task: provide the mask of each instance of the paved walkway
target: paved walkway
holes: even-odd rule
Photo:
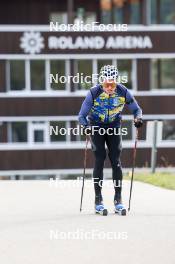
[[[94,195],[91,181],[86,181],[85,186],[85,194],[83,204],[83,212],[79,214],[79,205],[81,186],[74,181],[62,181],[58,182],[57,186],[50,186],[48,181],[0,181],[0,263],[5,264],[67,264],[71,263],[82,264],[106,263],[151,264],[157,263],[162,264],[166,263],[171,264],[175,264],[175,192],[136,182],[133,188],[133,195],[131,212],[125,217],[114,215],[112,202],[113,198],[113,193],[112,186],[109,181],[105,181],[104,196],[104,201],[109,211],[109,215],[105,217],[94,214],[93,209]],[[125,180],[123,190],[124,202],[128,206],[129,182]]]

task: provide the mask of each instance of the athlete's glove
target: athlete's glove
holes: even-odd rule
[[[142,118],[138,118],[134,119],[134,124],[136,128],[140,128],[143,124],[143,122]]]

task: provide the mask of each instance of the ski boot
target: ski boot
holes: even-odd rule
[[[106,210],[103,204],[103,201],[102,196],[96,196],[95,199],[95,213],[98,214],[105,216],[107,216],[108,213],[107,208]]]
[[[126,215],[126,210],[124,206],[121,201],[122,200],[116,201],[118,200],[114,200],[115,213],[119,213],[117,214],[124,216]]]

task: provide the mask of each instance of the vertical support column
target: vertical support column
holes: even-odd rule
[[[149,59],[138,59],[137,62],[137,86],[138,90],[150,90],[151,88],[151,60]],[[151,11],[151,0],[144,0],[140,2],[141,4],[141,23],[144,25],[150,25],[151,23],[151,15],[150,17]]]
[[[25,60],[25,90],[29,92],[31,89],[31,79],[30,64],[30,60],[26,59],[28,60]]]
[[[157,131],[158,121],[156,120],[154,120],[153,135],[152,151],[151,154],[151,173],[155,173],[156,169],[157,155]]]
[[[92,70],[93,74],[99,74],[98,73],[97,60],[96,58],[92,60]],[[92,84],[95,85],[97,84],[97,81],[96,81]],[[97,76],[98,75],[96,75],[96,76]]]
[[[0,122],[0,142],[7,143],[8,142],[7,135],[7,122]]]
[[[44,140],[46,144],[50,144],[50,135],[49,130],[50,124],[50,120],[46,120],[48,121],[45,121],[44,128]]]
[[[75,60],[74,59],[70,59],[70,76],[74,76],[76,72],[77,74],[78,70],[79,69],[75,69],[76,65]],[[70,80],[70,85],[69,83],[70,87],[70,92],[72,92],[76,90],[77,88],[77,84],[74,83],[72,77]]]
[[[151,88],[151,60],[149,59],[137,59],[137,89],[140,90],[150,90]]]
[[[132,59],[132,68],[131,77],[132,83],[132,87],[134,91],[137,91],[137,60],[136,59]]]
[[[71,133],[69,134],[70,133],[66,133],[66,142],[71,142]],[[71,126],[71,122],[72,121],[68,120],[66,122],[66,130],[68,131]]]
[[[161,19],[160,6],[161,5],[160,0],[156,0],[156,8],[157,6],[156,15],[156,22],[157,24],[161,24]]]
[[[100,1],[95,1],[96,3],[96,16],[97,14],[96,21],[100,23],[101,23],[101,10]]]
[[[151,23],[151,0],[144,0],[142,1],[141,2],[141,23],[144,25],[150,25]]]
[[[5,68],[6,82],[6,90],[7,92],[10,91],[10,81],[11,77],[10,72],[10,61],[8,60],[6,60]]]
[[[46,90],[47,92],[51,91],[50,82],[50,60],[45,60],[45,84]]]
[[[74,23],[73,19],[74,21],[74,0],[67,0],[67,6],[68,18],[68,22],[69,24],[73,24]],[[74,76],[74,60],[72,59],[71,58],[69,62],[69,66],[70,72],[68,73],[72,76]],[[72,78],[71,81],[69,85],[69,91],[71,91],[71,92],[75,90],[74,83],[72,82]],[[68,84],[67,87],[68,89]]]
[[[68,59],[66,59],[65,64],[65,72],[66,76],[70,76],[70,60]],[[71,90],[71,86],[70,82],[68,82],[65,84],[65,88],[67,92],[70,92]]]
[[[0,92],[5,92],[6,90],[6,69],[5,60],[1,60],[3,61],[0,61],[0,74],[1,72],[0,77]]]
[[[161,59],[157,59],[157,74],[158,72],[157,77],[157,87],[155,88],[160,88],[158,89],[162,88],[162,84],[161,71]]]
[[[71,24],[73,23],[74,12],[74,8],[73,1],[75,0],[67,0],[67,7],[68,19],[68,23]]]
[[[128,0],[124,5],[123,8],[123,16],[124,20],[123,21],[124,24],[130,24],[130,19],[131,15],[130,17],[131,12],[130,3]]]

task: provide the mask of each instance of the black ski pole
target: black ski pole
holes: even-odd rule
[[[87,149],[89,138],[86,134],[86,145],[84,155],[84,162],[83,177],[82,188],[81,192],[81,196],[80,209],[80,213],[82,210],[82,203],[83,199],[84,187],[85,174],[86,168],[87,154]]]
[[[131,201],[132,190],[133,182],[134,173],[135,163],[136,157],[136,153],[138,138],[138,128],[136,128],[136,133],[135,144],[133,152],[133,158],[132,171],[131,180],[130,189],[129,204],[128,211],[130,211]]]

